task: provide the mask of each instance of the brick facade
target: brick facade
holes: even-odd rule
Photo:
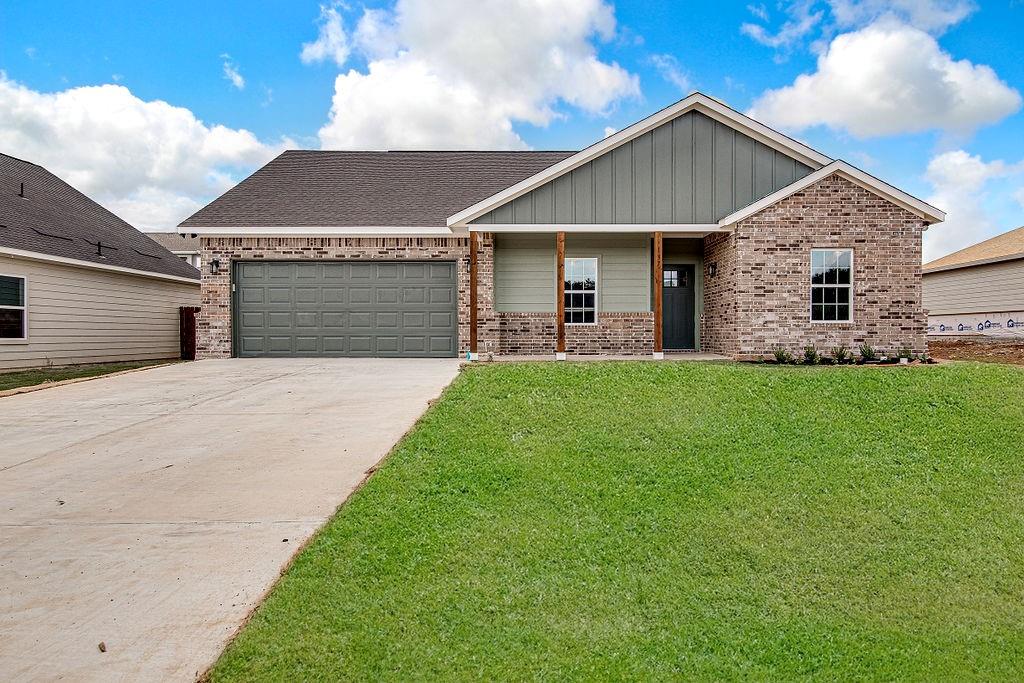
[[[596,325],[566,325],[566,354],[587,355],[601,354],[614,355],[650,355],[653,350],[653,312],[622,313],[600,312]],[[499,332],[498,353],[502,355],[554,355],[556,348],[556,313],[518,313],[504,312],[498,314]]]
[[[705,281],[705,305],[702,335],[705,350],[742,358],[760,358],[779,345],[798,355],[809,344],[826,353],[833,346],[844,344],[854,351],[864,342],[878,349],[893,351],[906,346],[919,353],[926,350],[925,321],[921,290],[921,243],[924,220],[843,178],[832,175],[739,223],[731,234],[713,234],[704,239]],[[809,265],[811,248],[849,248],[854,251],[852,323],[810,323],[810,299]],[[708,276],[707,269],[713,263],[718,264],[715,277]]]

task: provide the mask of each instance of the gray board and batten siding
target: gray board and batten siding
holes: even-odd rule
[[[710,224],[811,173],[812,168],[700,112],[690,111],[473,220],[477,224]]]

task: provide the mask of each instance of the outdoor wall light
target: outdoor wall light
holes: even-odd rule
[[[219,273],[221,264],[219,259],[212,259],[210,263],[211,269],[211,273],[215,275]]]
[[[708,267],[708,275],[710,279],[715,276],[717,272],[717,262],[711,262]]]

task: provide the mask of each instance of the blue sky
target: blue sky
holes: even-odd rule
[[[1019,35],[1024,23],[1024,0],[842,0],[736,4],[583,0],[401,0],[397,2],[254,2],[154,3],[64,0],[59,13],[44,3],[4,3],[0,8],[0,150],[42,163],[145,230],[171,226],[284,148],[580,148],[698,89],[806,141],[827,155],[848,161],[950,211],[949,223],[932,228],[925,239],[929,258],[1024,224],[1024,61],[1020,60]]]

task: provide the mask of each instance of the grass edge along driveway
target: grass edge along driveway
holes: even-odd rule
[[[1024,370],[972,363],[916,368],[783,368],[730,364],[660,363],[505,364],[468,369],[299,557],[210,674],[213,680],[353,679],[840,678],[872,679],[1017,678],[1024,655],[1024,477],[1020,433],[1024,420]]]
[[[150,366],[161,365],[178,361],[171,359],[157,360],[133,361],[94,364],[88,364],[48,368],[37,368],[0,373],[0,392],[14,389],[83,378],[93,378],[124,371],[145,368]]]

